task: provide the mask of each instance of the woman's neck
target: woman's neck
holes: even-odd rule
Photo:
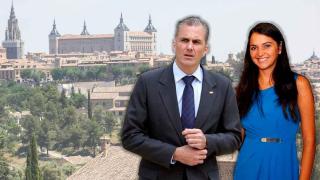
[[[274,81],[272,75],[272,71],[259,71],[259,75],[258,79],[259,85],[259,89],[265,89],[270,87],[274,85]]]

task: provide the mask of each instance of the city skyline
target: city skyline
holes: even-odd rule
[[[60,34],[80,34],[85,20],[90,34],[114,34],[113,30],[119,22],[120,14],[123,13],[124,21],[131,31],[140,31],[144,29],[148,23],[149,13],[151,16],[153,24],[158,31],[157,48],[158,53],[172,54],[171,49],[171,42],[173,37],[175,22],[184,16],[192,14],[199,15],[208,21],[211,26],[210,49],[210,55],[212,54],[220,61],[226,61],[228,53],[236,53],[244,49],[246,41],[248,29],[257,21],[271,21],[279,25],[286,38],[289,54],[293,63],[301,62],[311,56],[314,50],[319,57],[320,51],[320,0],[308,0],[304,1],[296,0],[287,0],[279,2],[275,0],[266,1],[257,1],[249,0],[238,2],[236,0],[218,1],[200,0],[195,2],[190,0],[170,2],[166,0],[151,2],[144,0],[137,1],[123,0],[118,0],[117,2],[98,0],[67,0],[69,1],[57,0],[53,1],[47,0],[15,0],[13,2],[21,33],[22,40],[25,42],[25,52],[37,52],[41,51],[48,52],[48,35],[52,28],[53,20],[56,20],[57,28]],[[4,35],[10,13],[12,0],[5,0],[1,2],[0,11],[0,37],[1,43],[4,39]]]

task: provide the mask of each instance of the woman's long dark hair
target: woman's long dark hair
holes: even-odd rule
[[[244,66],[240,81],[236,89],[237,100],[240,114],[240,117],[244,117],[248,112],[253,102],[257,100],[259,103],[259,86],[258,79],[259,71],[258,67],[254,64],[252,59],[250,55],[250,39],[253,33],[265,35],[275,40],[279,47],[281,45],[281,54],[279,54],[276,63],[276,65],[272,73],[272,79],[273,77],[275,91],[278,97],[278,103],[281,104],[283,112],[286,118],[288,118],[288,109],[292,118],[296,121],[298,118],[296,106],[297,104],[297,89],[295,81],[294,73],[291,69],[289,63],[289,59],[287,54],[286,45],[283,36],[278,28],[274,25],[270,23],[258,23],[250,30],[247,41],[247,44],[244,61]],[[263,111],[263,109],[259,109]]]

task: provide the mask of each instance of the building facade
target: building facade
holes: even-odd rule
[[[0,45],[0,63],[6,61],[6,49],[1,47]]]
[[[152,24],[151,18],[149,15],[149,20],[147,25],[144,31],[131,31],[125,24],[121,13],[120,21],[114,30],[114,34],[89,34],[85,21],[82,32],[78,35],[67,34],[61,36],[57,29],[55,21],[54,22],[53,27],[49,35],[49,54],[59,54],[82,53],[107,52],[116,51],[129,51],[142,52],[148,54],[156,54],[156,45],[157,31]]]
[[[21,59],[23,56],[24,47],[24,43],[21,39],[21,35],[18,24],[18,19],[16,18],[14,8],[12,4],[10,15],[8,22],[8,26],[5,32],[5,41],[3,41],[2,46],[6,49],[6,53],[7,59]]]

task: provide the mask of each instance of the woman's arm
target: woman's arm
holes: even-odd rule
[[[245,129],[243,128],[241,128],[241,136],[242,144],[244,142],[245,134]]]
[[[303,147],[301,163],[300,180],[310,180],[311,178],[313,166],[315,155],[315,117],[314,100],[311,86],[308,80],[304,77],[299,75],[297,79],[298,101],[298,105],[301,118],[301,126],[303,141]]]

